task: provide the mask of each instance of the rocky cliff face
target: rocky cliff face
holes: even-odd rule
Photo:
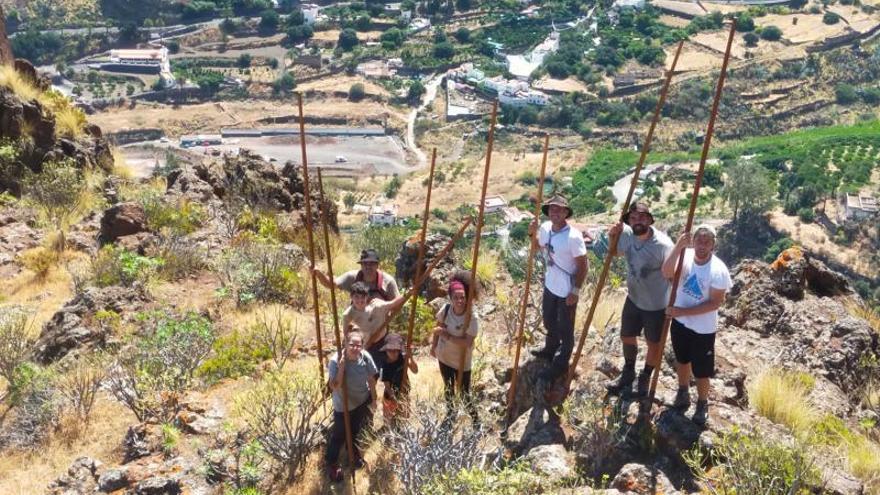
[[[5,86],[0,86],[0,137],[15,142],[20,149],[20,159],[23,165],[35,172],[39,172],[44,161],[72,158],[79,167],[90,167],[110,172],[113,167],[113,159],[109,145],[102,135],[100,128],[86,125],[85,136],[76,140],[57,137],[55,115],[37,99],[25,101]],[[37,73],[32,65],[25,61],[17,60],[15,64],[16,69],[23,79],[30,82],[43,91],[49,89],[49,83]],[[15,177],[6,177],[0,173],[0,190],[8,190],[15,194],[19,194],[20,186]]]

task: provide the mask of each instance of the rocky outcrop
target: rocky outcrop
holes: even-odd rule
[[[128,202],[112,206],[105,211],[101,219],[100,241],[105,242],[112,242],[121,237],[137,234],[147,230],[146,220],[146,216],[143,208],[140,204],[132,202]]]
[[[115,286],[103,288],[89,288],[67,303],[45,325],[35,345],[34,359],[43,364],[49,364],[63,358],[72,352],[84,349],[103,348],[116,339],[112,322],[95,317],[100,310],[110,317],[106,319],[118,318],[123,314],[133,314],[143,308],[149,299],[138,289]]]
[[[395,263],[397,279],[405,285],[411,285],[416,275],[418,257],[420,234],[416,233],[403,243]],[[449,254],[442,260],[432,272],[427,280],[425,289],[428,301],[446,295],[445,286],[456,268],[456,261],[453,255]],[[432,263],[434,259],[443,249],[447,245],[451,238],[441,234],[429,234],[426,238],[426,247],[422,270]]]
[[[655,494],[659,493],[672,495],[680,492],[675,488],[663,472],[655,468],[636,463],[631,463],[622,467],[611,483],[612,488],[625,493],[633,493],[641,495]]]
[[[15,142],[20,142],[18,159],[22,166],[34,172],[40,172],[43,162],[71,158],[79,168],[95,168],[110,172],[113,167],[113,157],[108,143],[100,136],[100,132],[90,132],[76,140],[56,137],[55,115],[37,99],[25,101],[6,86],[1,86],[0,91],[0,135]],[[27,61],[17,60],[15,66],[21,77],[45,92],[49,87],[48,81],[39,75]],[[7,190],[16,196],[21,193],[20,174],[0,175],[0,190]]]
[[[850,316],[842,297],[851,294],[851,289],[843,276],[829,269],[822,262],[805,257],[776,261],[772,266],[762,262],[750,260],[743,262],[732,270],[733,285],[725,305],[720,311],[723,324],[718,334],[724,343],[730,340],[730,345],[721,345],[719,356],[724,357],[738,370],[748,369],[748,362],[758,361],[761,365],[797,366],[826,378],[841,390],[855,394],[861,381],[860,358],[879,349],[877,335],[865,321]]]
[[[53,482],[49,484],[47,493],[50,495],[75,495],[96,493],[98,485],[98,474],[103,464],[89,457],[80,457],[73,462],[66,474],[61,476]]]
[[[280,170],[254,153],[243,148],[237,156],[225,155],[219,160],[208,160],[172,171],[167,178],[167,190],[169,194],[182,196],[207,205],[224,203],[229,206],[247,205],[255,209],[268,209],[288,212],[301,211],[304,207],[304,187],[299,166],[289,162]],[[338,210],[335,202],[327,200],[322,206],[327,216],[329,229],[338,232],[337,216]],[[321,220],[316,179],[310,184],[314,225],[320,225]]]

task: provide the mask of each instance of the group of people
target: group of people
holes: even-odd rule
[[[626,257],[628,295],[622,309],[620,331],[624,361],[620,375],[606,385],[609,393],[629,397],[646,397],[652,374],[662,358],[661,336],[665,318],[671,318],[671,339],[677,365],[678,390],[672,407],[685,412],[691,407],[690,384],[692,376],[697,380],[697,401],[692,420],[704,426],[708,418],[709,379],[714,375],[714,344],[719,309],[732,282],[726,265],[714,254],[716,230],[705,224],[681,235],[675,244],[666,234],[653,226],[654,220],[647,203],[633,203],[624,218],[607,231],[613,256]],[[336,355],[329,362],[329,386],[333,394],[334,421],[325,459],[329,478],[341,482],[343,475],[337,459],[345,441],[344,407],[341,386],[345,382],[351,432],[354,439],[371,422],[379,381],[384,382],[383,409],[386,421],[394,422],[401,414],[400,396],[407,393],[404,373],[420,371],[401,335],[388,332],[389,315],[405,302],[393,277],[379,270],[379,258],[373,249],[361,252],[360,268],[332,279],[316,269],[313,275],[326,287],[334,286],[350,293],[351,303],[343,314],[344,348],[340,352],[344,366]],[[542,308],[546,339],[542,348],[531,351],[534,357],[548,361],[539,378],[547,385],[566,376],[574,346],[574,326],[578,300],[589,269],[585,234],[568,221],[573,212],[564,196],[554,195],[541,206],[547,222],[533,221],[528,232],[545,259],[545,269]],[[436,312],[436,324],[431,339],[430,356],[437,358],[449,412],[453,408],[456,385],[462,390],[472,421],[479,423],[476,407],[470,397],[472,355],[479,324],[472,305],[469,272],[458,271],[447,284],[448,301]],[[668,306],[676,265],[683,251],[683,262],[674,305]],[[642,370],[636,375],[639,336],[644,332],[647,350]],[[354,469],[362,467],[364,462],[356,445]]]
[[[312,271],[317,280],[327,288],[334,286],[349,293],[351,302],[343,313],[342,324],[345,334],[343,356],[344,366],[340,366],[338,356],[334,355],[329,362],[329,387],[333,395],[334,419],[325,457],[327,473],[332,481],[342,481],[343,474],[338,462],[340,452],[345,443],[345,406],[341,386],[345,383],[351,436],[356,439],[372,421],[372,411],[377,403],[377,385],[380,380],[384,384],[382,410],[386,421],[393,424],[402,414],[400,396],[406,394],[405,372],[418,373],[419,368],[402,336],[388,331],[389,317],[407,301],[400,293],[394,278],[379,269],[380,259],[373,249],[363,250],[359,261],[361,268],[332,279],[319,270]],[[461,388],[469,414],[475,423],[480,422],[476,407],[470,399],[471,370],[474,342],[478,332],[478,320],[468,301],[471,283],[470,273],[457,270],[446,287],[449,301],[436,312],[436,325],[432,332],[430,354],[437,359],[443,380],[448,415],[453,412],[456,386]],[[359,469],[365,464],[356,443],[354,449],[354,468]],[[461,384],[457,382],[461,369]]]

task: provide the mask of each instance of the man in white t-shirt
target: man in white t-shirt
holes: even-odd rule
[[[698,400],[692,420],[701,427],[706,424],[708,417],[709,380],[714,374],[714,347],[719,308],[724,302],[726,293],[732,286],[727,265],[714,255],[716,232],[714,228],[705,224],[697,227],[692,238],[689,232],[682,234],[677,243],[664,262],[662,270],[664,276],[672,280],[680,254],[684,249],[684,257],[674,307],[667,308],[667,314],[673,318],[671,326],[671,340],[677,363],[677,372],[679,387],[673,406],[685,412],[690,406],[689,384],[692,373],[697,382]]]
[[[567,371],[574,344],[574,325],[576,308],[581,288],[586,278],[588,267],[585,244],[582,233],[567,223],[573,212],[565,198],[557,193],[542,205],[542,213],[550,219],[539,227],[536,218],[530,226],[530,235],[544,255],[546,265],[542,306],[543,322],[548,335],[543,349],[531,351],[537,357],[551,360],[550,366],[540,376],[548,381],[553,381]]]

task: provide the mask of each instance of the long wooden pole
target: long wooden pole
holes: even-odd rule
[[[426,247],[426,240],[434,175],[437,153],[436,147],[433,149],[428,180],[427,192],[423,214],[419,246],[414,281],[421,279],[422,269]],[[418,304],[418,296],[413,298],[410,312],[407,331],[406,348],[406,356],[407,360],[414,359],[411,352],[416,313]],[[407,390],[408,378],[408,366],[405,365],[403,371],[402,390]],[[419,290],[420,286],[413,286]]]
[[[498,99],[493,104],[488,135],[487,149],[480,200],[479,204],[470,276],[470,280],[466,310],[462,330],[465,338],[473,316],[473,303],[478,282],[477,277],[477,269],[482,228],[484,221],[485,200],[487,192],[488,181],[494,142],[494,136],[497,117]],[[462,352],[457,373],[457,383],[459,391],[463,391],[463,377],[466,360],[469,350],[467,346],[462,346]]]
[[[714,131],[714,127],[722,94],[733,42],[736,30],[736,19],[734,18],[731,24],[727,45],[716,90],[704,141],[699,166],[696,177],[686,224],[683,233],[689,233],[693,225],[693,221],[701,187],[706,163]],[[671,289],[668,307],[673,307],[676,300],[676,295],[680,280],[685,250],[681,250],[677,262]],[[648,397],[648,404],[653,403],[662,363],[662,358],[653,371]],[[667,313],[664,319],[661,335],[660,344],[661,354],[664,350],[672,319]]]
[[[619,217],[623,221],[631,202],[639,180],[640,174],[648,155],[656,126],[660,120],[662,111],[681,51],[683,44],[683,40],[678,44],[673,61],[667,74],[658,100],[654,110],[654,114],[643,144],[638,162],[633,174],[631,183]],[[602,270],[594,290],[590,308],[587,314],[577,348],[568,371],[566,379],[566,389],[568,389],[573,378],[592,322],[614,257],[619,237],[610,239],[609,249],[604,259]]]
[[[347,374],[343,374],[341,388],[341,393],[343,405],[343,413],[346,441],[349,463],[351,467],[352,485],[354,487],[355,475],[354,467],[355,459],[349,408],[347,385]],[[330,247],[328,223],[321,169],[317,168],[320,207],[327,271],[329,278],[333,281],[332,257]],[[331,309],[334,326],[334,335],[338,351],[337,362],[338,366],[337,373],[342,372],[341,368],[346,366],[346,358],[339,327],[335,284],[331,284],[330,292],[331,298]]]
[[[511,385],[508,394],[508,398],[507,419],[510,420],[513,414],[519,364],[525,321],[530,293],[530,288],[534,263],[533,260],[535,253],[536,243],[531,241],[527,260],[524,290],[518,320],[517,333],[515,338],[516,343],[511,380]],[[549,134],[545,134],[542,162],[540,170],[536,203],[534,217],[536,221],[540,218],[543,199],[544,186],[546,167],[549,149]]]
[[[320,312],[317,281],[315,273],[315,251],[313,235],[313,220],[311,206],[311,197],[304,125],[303,104],[302,94],[297,92],[299,114],[300,136],[305,205],[305,225],[308,243],[313,305],[319,369],[322,384],[324,380],[324,360],[321,327]]]

